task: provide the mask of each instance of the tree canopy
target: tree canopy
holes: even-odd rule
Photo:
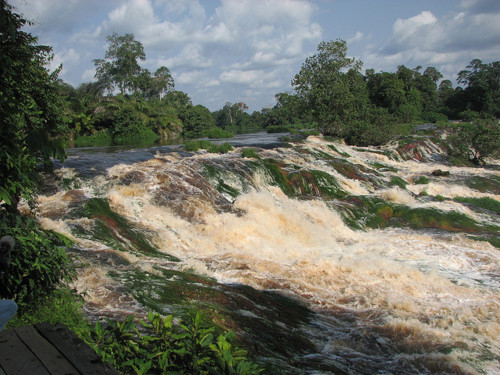
[[[18,199],[22,196],[29,200],[32,196],[34,185],[33,181],[37,172],[36,163],[40,162],[50,166],[50,156],[64,157],[64,150],[61,137],[66,134],[66,126],[61,116],[60,105],[60,98],[57,87],[57,76],[60,69],[50,73],[46,67],[52,58],[52,47],[38,45],[36,37],[21,30],[27,21],[12,11],[12,7],[4,0],[0,0],[0,136],[2,140],[0,147],[0,198],[11,212],[17,211]]]
[[[141,68],[138,60],[144,61],[146,57],[142,43],[136,40],[133,34],[118,35],[116,32],[107,37],[109,44],[104,59],[95,59],[96,72],[95,77],[98,81],[101,87],[111,92],[117,87],[121,94],[131,93],[140,94],[146,98],[156,97],[161,100],[166,91],[173,89],[174,85],[173,79],[168,68],[163,66],[157,69],[153,76],[149,70]]]

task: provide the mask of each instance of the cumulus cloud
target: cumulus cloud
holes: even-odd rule
[[[88,0],[84,1],[78,0],[45,0],[41,1],[25,0],[9,0],[10,4],[15,7],[17,11],[24,15],[29,20],[35,22],[37,31],[42,33],[47,32],[70,32],[74,30],[85,22],[92,18],[92,14],[99,13],[119,4],[119,0],[109,0],[105,1],[99,0]]]
[[[365,66],[373,67],[383,70],[389,70],[388,66],[404,62],[411,67],[419,65],[426,66],[435,66],[444,74],[445,78],[454,80],[457,73],[465,67],[470,60],[477,58],[488,60],[498,59],[500,52],[500,8],[495,4],[500,4],[498,1],[478,0],[467,0],[455,11],[439,17],[428,11],[423,11],[415,16],[404,19],[398,19],[394,22],[392,37],[386,45],[366,52],[365,57]]]

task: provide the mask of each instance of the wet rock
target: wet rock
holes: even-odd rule
[[[448,171],[444,171],[440,169],[437,169],[432,172],[433,177],[434,176],[439,177],[446,177],[450,175],[450,172]]]
[[[145,173],[141,171],[131,171],[123,176],[121,179],[121,183],[128,186],[129,185],[133,183],[139,183],[144,181],[145,179]]]
[[[70,206],[75,206],[80,204],[88,200],[88,198],[83,190],[71,190],[67,192],[66,192],[61,199],[63,200],[61,201],[68,202],[69,207]]]

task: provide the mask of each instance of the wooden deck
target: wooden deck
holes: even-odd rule
[[[104,374],[119,375],[117,371],[101,361],[98,355],[82,340],[64,326],[55,326],[45,323],[5,330],[0,333],[0,375],[81,375],[94,374],[99,375]]]

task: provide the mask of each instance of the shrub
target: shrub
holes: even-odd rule
[[[417,178],[414,182],[414,184],[429,184],[430,182],[429,178],[428,178],[425,176],[421,176]]]
[[[173,324],[174,319],[171,315],[163,318],[159,315],[149,312],[147,322],[139,321],[145,334],[141,334],[131,315],[122,322],[113,322],[108,319],[106,328],[97,322],[91,336],[89,343],[104,360],[120,371],[127,373],[136,373],[140,374],[151,373],[228,374],[257,374],[263,371],[259,366],[246,358],[247,352],[233,345],[234,333],[216,333],[216,327],[203,321],[202,316],[198,313],[187,321],[181,321],[178,326]]]
[[[472,122],[478,120],[480,117],[480,113],[472,110],[466,110],[464,111],[459,113],[458,115],[459,119],[460,119],[467,122]]]
[[[213,128],[209,130],[207,134],[208,138],[233,138],[234,136],[234,134],[233,133],[223,129],[219,128]]]
[[[118,145],[148,145],[153,143],[160,138],[152,129],[144,127],[140,127],[117,135],[113,138],[113,144]]]
[[[113,144],[111,132],[107,130],[102,130],[91,135],[85,136],[80,136],[74,139],[74,145],[77,147],[102,146],[109,146]]]
[[[466,157],[476,165],[485,163],[485,158],[499,153],[500,149],[500,125],[494,118],[489,120],[479,120],[473,123],[469,123],[461,124],[454,135],[450,137],[450,143],[453,147],[452,154]]]
[[[432,123],[436,123],[440,121],[448,121],[448,117],[445,115],[441,113],[435,112],[426,112],[421,115],[423,121]]]
[[[230,144],[226,143],[220,144],[221,145],[214,144],[206,140],[196,140],[194,141],[189,141],[184,144],[185,151],[195,152],[200,149],[204,149],[212,153],[217,153],[224,154],[234,149]]]
[[[291,131],[289,126],[281,125],[271,125],[266,128],[267,133],[283,133]]]
[[[403,189],[406,189],[407,182],[401,178],[397,176],[393,176],[390,181],[389,184],[389,186],[397,186]]]
[[[55,289],[61,280],[71,280],[72,272],[71,263],[65,250],[71,245],[69,239],[53,231],[41,229],[34,219],[17,217],[13,225],[3,218],[0,222],[0,228],[1,236],[8,235],[14,237],[16,243],[11,255],[11,261],[6,273],[1,274],[0,297],[12,299],[15,295],[17,303],[23,307],[40,298],[45,296]]]
[[[246,148],[241,151],[241,153],[242,157],[247,158],[251,158],[260,159],[260,157],[257,153],[254,148]]]

